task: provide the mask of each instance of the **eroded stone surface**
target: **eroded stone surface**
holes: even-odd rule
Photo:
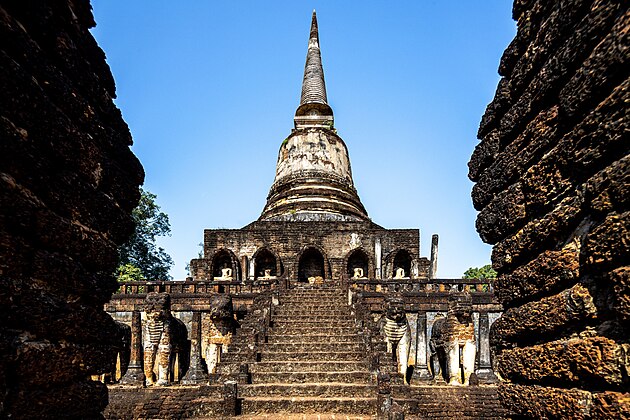
[[[508,310],[492,327],[492,344],[495,350],[498,371],[504,380],[499,393],[504,406],[521,416],[532,418],[627,418],[630,411],[630,401],[627,397],[628,296],[627,263],[630,252],[627,199],[629,145],[627,141],[630,76],[628,62],[630,13],[625,2],[571,0],[564,2],[514,1],[513,16],[518,22],[518,33],[503,55],[499,70],[502,78],[482,120],[478,135],[481,140],[469,162],[469,177],[476,182],[471,196],[478,211],[477,228],[483,240],[495,244],[492,254],[493,267],[499,272],[495,291]]]
[[[132,142],[129,130],[112,100],[115,96],[114,82],[103,53],[88,30],[95,24],[88,0],[53,2],[3,2],[0,8],[0,193],[0,320],[0,418],[96,418],[108,402],[105,385],[87,380],[90,376],[110,373],[125,332],[101,309],[118,287],[112,275],[117,263],[117,248],[131,234],[133,226],[130,214],[139,197],[138,186],[143,182],[143,172],[139,162],[129,149]]]

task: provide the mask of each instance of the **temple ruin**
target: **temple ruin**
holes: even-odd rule
[[[300,102],[294,117],[294,128],[280,146],[274,181],[259,219],[240,229],[205,229],[203,257],[191,261],[191,276],[185,282],[140,282],[123,284],[106,309],[116,319],[131,325],[133,338],[128,371],[112,372],[110,391],[110,404],[105,415],[111,418],[132,418],[150,407],[153,415],[179,417],[317,413],[388,417],[397,413],[434,418],[448,406],[448,412],[470,418],[488,414],[498,419],[507,414],[499,407],[490,351],[489,328],[502,312],[488,280],[436,279],[438,235],[432,235],[431,258],[421,257],[419,229],[386,229],[371,221],[354,187],[348,150],[335,128],[333,111],[328,102],[321,56],[317,18],[313,12]],[[183,321],[189,330],[190,364],[182,371],[181,355],[163,355],[163,368],[140,354],[159,340],[150,327],[145,298],[161,294],[170,295],[170,312]],[[162,378],[161,372],[170,372],[169,387],[141,387]],[[440,325],[439,333],[431,333],[434,322]],[[444,399],[442,405],[433,404],[437,395]],[[462,402],[456,408],[450,407],[453,400]]]
[[[112,278],[118,249],[132,231],[131,211],[137,203],[144,172],[129,148],[131,135],[112,99],[115,95],[113,79],[102,53],[88,30],[95,25],[88,0],[51,2],[4,1],[0,7],[0,132],[0,221],[0,418],[212,418],[324,414],[363,418],[630,418],[628,242],[628,39],[630,15],[628,2],[515,0],[513,12],[519,31],[501,59],[499,89],[481,121],[478,144],[469,163],[481,239],[493,245],[492,263],[499,273],[498,281],[437,278],[437,235],[433,236],[429,259],[421,256],[418,229],[385,229],[370,220],[353,184],[348,150],[336,130],[326,91],[316,15],[312,18],[302,90],[291,133],[280,145],[275,178],[260,218],[241,229],[211,229],[204,231],[204,255],[191,261],[192,276],[184,281],[148,281],[117,284]]]

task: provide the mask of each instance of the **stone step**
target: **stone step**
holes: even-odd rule
[[[306,298],[315,299],[322,298],[345,299],[347,300],[348,298],[346,293],[341,294],[337,292],[322,292],[318,293],[306,292],[308,293],[300,292],[285,292],[280,295],[280,299],[287,298]]]
[[[334,314],[300,314],[302,315],[288,316],[275,316],[272,318],[274,323],[311,323],[315,322],[336,323],[349,323],[354,325],[354,320],[347,315],[343,316],[339,316]]]
[[[345,342],[341,341],[330,343],[319,343],[308,340],[307,337],[303,337],[304,342],[294,343],[267,343],[262,345],[262,352],[324,352],[359,352],[363,350],[362,343],[356,341],[352,342]]]
[[[313,314],[322,315],[326,314],[335,315],[351,315],[352,313],[350,308],[340,308],[311,306],[305,307],[298,307],[279,306],[273,309],[273,315],[284,315],[288,316],[293,315],[302,315]]]
[[[282,311],[280,312],[276,312],[272,314],[272,319],[278,320],[279,319],[298,319],[302,320],[307,321],[315,317],[319,317],[323,319],[350,319],[354,320],[354,314],[347,312],[348,313],[340,312],[316,311],[311,312],[301,311],[286,312]]]
[[[341,382],[350,383],[369,383],[371,374],[363,369],[358,371],[343,371],[339,372],[335,371],[292,372],[264,372],[252,373],[252,382],[256,384],[271,383],[337,383]]]
[[[288,344],[308,342],[311,343],[326,343],[349,342],[361,342],[362,338],[357,334],[343,334],[345,335],[337,334],[332,335],[330,334],[311,334],[307,336],[303,334],[278,334],[270,333],[267,338],[267,342],[271,344]]]
[[[302,383],[298,384],[292,383],[287,384],[277,383],[261,384],[239,385],[238,390],[239,397],[274,396],[309,397],[358,397],[369,398],[376,396],[376,386],[372,385],[349,383]]]
[[[298,384],[307,383],[341,383],[364,384],[369,383],[371,376],[369,372],[363,371],[336,372],[334,371],[319,371],[317,372],[261,372],[252,374],[252,383],[257,384],[282,383],[294,383]]]
[[[272,352],[266,351],[261,354],[261,361],[342,361],[362,361],[365,356],[363,352],[293,352]]]
[[[278,298],[281,303],[292,302],[316,302],[329,305],[336,304],[348,305],[348,300],[347,296],[331,295],[282,295]]]
[[[320,324],[314,325],[304,325],[292,323],[292,324],[286,324],[274,325],[269,332],[269,335],[303,335],[315,336],[327,334],[335,336],[342,335],[357,334],[357,327],[343,326],[344,327]]]
[[[342,413],[365,414],[374,415],[376,412],[376,398],[330,397],[291,397],[273,396],[271,397],[255,397],[245,398],[242,402],[242,413],[250,414],[261,413],[273,413],[277,414],[290,413],[317,413],[321,412],[330,413]]]
[[[346,293],[344,291],[338,288],[334,287],[328,288],[297,288],[286,290],[282,292],[283,295],[288,294],[336,294],[340,295]]]
[[[279,325],[309,325],[313,324],[318,325],[327,325],[332,327],[351,326],[355,325],[354,319],[341,318],[316,317],[312,319],[305,317],[301,319],[291,318],[281,318],[272,320],[274,326]]]
[[[326,308],[332,310],[344,308],[349,308],[347,302],[328,299],[316,300],[308,299],[281,300],[279,305],[276,307],[297,308]]]
[[[260,362],[250,365],[250,372],[255,373],[275,372],[282,373],[307,372],[346,372],[367,371],[367,365],[365,361],[340,361],[333,360],[329,361],[276,361]]]
[[[254,415],[242,415],[237,418],[240,420],[259,420],[263,419],[268,420],[374,420],[378,417],[371,415],[361,415],[342,413],[328,413],[306,414],[292,414],[286,413],[282,414],[266,413],[261,413]],[[209,420],[214,418],[195,417],[193,420]]]

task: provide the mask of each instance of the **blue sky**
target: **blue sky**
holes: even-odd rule
[[[387,228],[420,228],[422,256],[429,256],[431,234],[440,234],[438,277],[460,277],[468,267],[490,263],[490,246],[482,243],[474,228],[476,213],[471,204],[467,163],[474,148],[479,121],[500,80],[497,71],[500,56],[516,33],[511,16],[511,0],[421,1],[164,1],[92,0],[97,26],[92,32],[105,52],[117,85],[117,103],[133,134],[135,151],[146,171],[145,188],[158,195],[158,203],[171,219],[172,236],[159,241],[176,263],[170,272],[176,280],[186,277],[185,264],[197,255],[204,228],[239,228],[259,218],[274,178],[278,149],[294,124],[292,118],[299,101],[312,10],[317,9],[323,63],[329,102],[334,111],[336,129],[348,146],[356,188],[373,222]]]

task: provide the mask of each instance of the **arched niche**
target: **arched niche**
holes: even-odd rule
[[[228,281],[230,280],[235,281],[239,279],[239,266],[238,261],[234,253],[226,249],[220,249],[215,252],[212,258],[212,272],[213,280],[224,280]],[[230,277],[226,276],[227,272],[224,271],[226,269],[231,269]]]
[[[254,279],[270,278],[278,278],[281,274],[281,264],[277,256],[267,248],[261,248],[253,255],[254,265]]]
[[[411,276],[412,257],[408,251],[404,249],[396,251],[392,263],[392,271],[391,278],[410,278]],[[405,273],[401,276],[397,276],[398,269],[402,268]]]
[[[309,278],[321,279],[322,281],[326,279],[326,272],[327,270],[325,257],[321,251],[314,247],[308,247],[300,254],[298,265],[298,282],[309,282]],[[317,279],[314,283],[318,283]]]
[[[357,248],[349,253],[346,259],[346,271],[348,278],[369,278],[371,275],[371,271],[372,269],[369,256],[362,248]],[[359,275],[360,271],[355,274],[355,269],[360,269],[363,273],[363,275]]]

